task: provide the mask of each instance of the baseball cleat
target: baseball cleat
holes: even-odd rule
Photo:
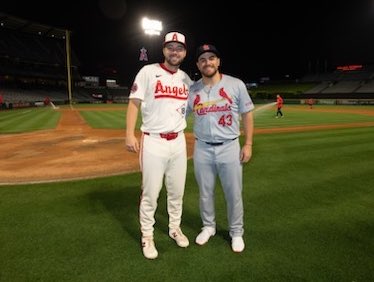
[[[141,241],[142,245],[142,249],[144,257],[145,257],[148,259],[153,259],[157,258],[158,254],[158,252],[155,246],[154,241],[152,237],[142,237]]]
[[[233,237],[232,240],[232,250],[235,252],[242,252],[244,250],[245,246],[243,238],[241,236],[239,237]]]
[[[203,227],[201,232],[200,232],[196,238],[195,242],[199,245],[203,245],[207,243],[210,237],[215,235],[216,231],[215,228],[211,227]]]
[[[169,236],[176,241],[177,245],[181,247],[188,247],[189,245],[189,241],[187,237],[183,234],[180,228],[176,228],[178,229],[171,229],[169,232]]]

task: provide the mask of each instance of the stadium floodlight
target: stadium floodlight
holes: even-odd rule
[[[152,20],[145,17],[145,18],[142,19],[142,27],[145,33],[145,34],[152,35],[160,35],[163,28],[162,27],[162,22],[157,20]]]

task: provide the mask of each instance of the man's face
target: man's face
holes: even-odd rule
[[[197,63],[197,66],[202,75],[206,77],[211,77],[215,75],[218,71],[218,69],[220,65],[220,59],[214,53],[210,52],[205,52],[199,56]]]
[[[164,56],[167,63],[173,66],[179,66],[182,62],[184,59],[186,55],[186,49],[184,45],[180,43],[176,42],[170,42],[164,45],[163,52]]]

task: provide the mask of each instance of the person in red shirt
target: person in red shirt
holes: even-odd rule
[[[2,93],[0,91],[0,109],[1,111],[4,107],[3,104],[4,102]]]
[[[50,105],[51,99],[50,101],[50,97],[46,96],[44,100],[44,105],[46,106]]]
[[[277,99],[276,103],[277,107],[276,118],[283,117],[282,109],[283,105],[283,98],[278,94],[276,95]]]

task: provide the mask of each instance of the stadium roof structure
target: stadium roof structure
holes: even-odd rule
[[[41,35],[49,37],[61,39],[65,39],[66,35],[66,29],[62,29],[42,24],[37,23],[27,20],[12,16],[5,14],[0,12],[0,23],[1,27],[8,28],[10,29],[28,33]]]

